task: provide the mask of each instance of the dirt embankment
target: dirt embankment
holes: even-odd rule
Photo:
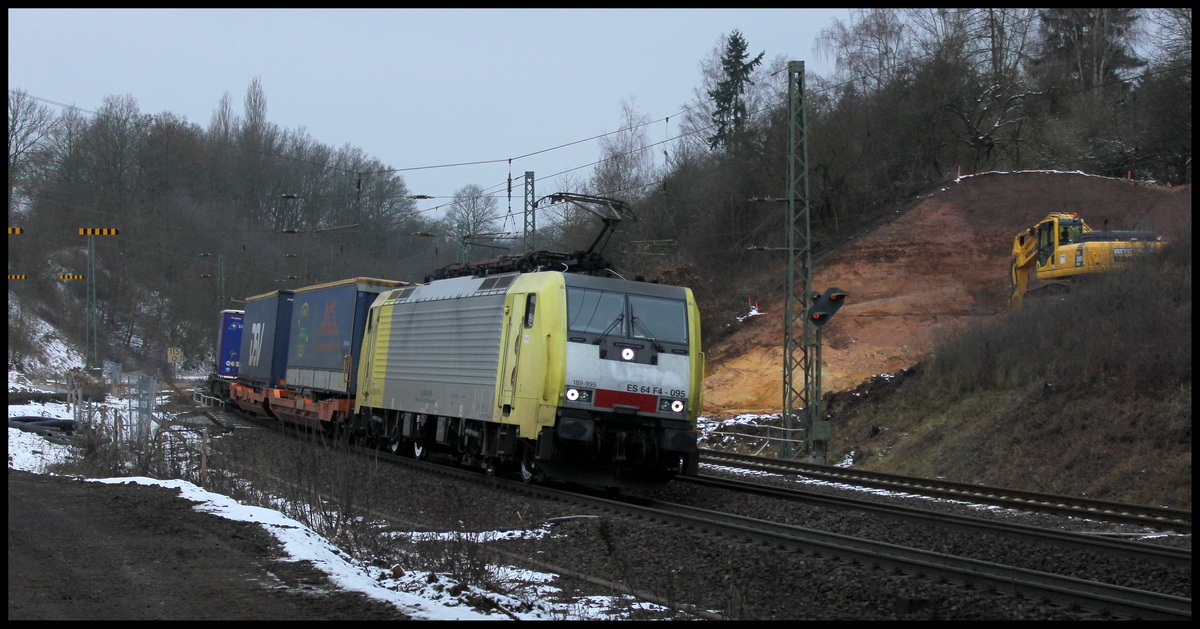
[[[409,617],[392,605],[333,587],[327,576],[309,563],[285,559],[278,542],[258,524],[232,521],[193,509],[193,503],[178,498],[178,490],[129,484],[97,484],[55,476],[33,474],[8,469],[8,620],[405,620]]]
[[[1165,239],[1191,226],[1191,185],[1171,187],[1071,173],[1031,172],[985,174],[946,184],[898,209],[893,219],[853,239],[850,243],[814,263],[814,285],[821,290],[835,285],[849,292],[846,304],[824,329],[823,390],[846,391],[876,374],[894,372],[914,364],[927,355],[936,339],[975,319],[994,316],[1007,310],[1009,266],[1013,237],[1053,212],[1077,212],[1092,228],[1133,229],[1158,231]],[[746,319],[730,337],[709,352],[705,396],[705,414],[724,415],[742,412],[779,412],[782,402],[783,295],[749,295],[766,314]]]

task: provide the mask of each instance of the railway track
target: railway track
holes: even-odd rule
[[[1190,549],[1175,548],[1120,539],[1113,539],[1082,533],[1059,531],[1020,524],[920,509],[842,497],[834,497],[810,491],[772,487],[745,481],[704,476],[696,477],[679,477],[674,481],[714,489],[723,489],[834,509],[852,510],[883,517],[908,521],[924,526],[933,526],[979,534],[989,534],[1014,539],[1127,557],[1135,560],[1175,566],[1191,566],[1192,554]]]
[[[663,501],[528,484],[463,469],[404,458],[357,445],[385,462],[413,467],[451,477],[545,499],[560,501],[596,510],[800,552],[860,564],[874,565],[902,574],[996,592],[1140,619],[1186,619],[1191,617],[1191,599],[961,557],[752,518]],[[1136,556],[1141,549],[1128,543],[1105,544],[1114,540],[1084,540],[1050,535],[1055,542],[1087,544]],[[1168,549],[1151,560],[1177,564],[1186,560]],[[743,491],[750,490],[742,484],[727,485],[716,479],[683,479]],[[956,527],[983,526],[960,518],[940,518]],[[1011,527],[1006,535],[1035,534]],[[919,517],[891,508],[897,517]],[[759,486],[752,491],[773,491]]]
[[[912,477],[868,471],[701,449],[701,463],[808,477],[815,479],[972,502],[1074,517],[1141,525],[1191,534],[1191,511],[1123,503],[950,481]]]
[[[573,503],[587,507],[689,529],[700,530],[780,548],[878,566],[905,574],[1038,599],[1141,619],[1187,619],[1191,617],[1191,599],[997,564],[783,524],[727,513],[650,499],[632,498],[607,498],[571,490],[529,485],[492,477],[483,481],[506,489]],[[481,475],[464,470],[449,470],[454,476],[479,482]]]

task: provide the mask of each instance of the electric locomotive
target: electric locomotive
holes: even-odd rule
[[[571,254],[545,251],[447,267],[418,284],[362,277],[247,298],[239,370],[231,382],[214,378],[214,384],[237,408],[288,423],[326,430],[345,429],[380,446],[420,458],[434,457],[492,472],[502,467],[516,470],[527,483],[546,478],[610,487],[655,486],[680,473],[694,474],[698,466],[696,419],[701,407],[704,361],[700,348],[700,317],[691,289],[613,278],[610,264],[595,250],[623,217],[636,219],[625,203],[615,199],[558,193],[551,200],[571,202],[601,217],[605,227],[589,249]],[[613,216],[602,216],[579,202],[607,205]]]
[[[380,294],[371,308],[363,340],[355,412],[364,429],[393,450],[404,450],[422,459],[433,453],[492,470],[509,463],[529,481],[542,477],[613,487],[659,485],[678,473],[694,473],[698,464],[695,423],[702,399],[703,355],[700,351],[699,316],[693,296],[687,288],[550,271],[445,279]]]

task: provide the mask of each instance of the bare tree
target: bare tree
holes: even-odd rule
[[[267,182],[273,180],[275,161],[271,156],[279,149],[277,145],[281,135],[277,126],[266,121],[266,99],[260,77],[254,77],[249,86],[244,100],[245,116],[238,130],[238,146],[241,150],[240,156],[241,160],[240,172],[241,182],[240,190],[253,216],[265,218],[278,228],[285,227],[280,215],[284,211],[277,196],[272,196]]]
[[[8,175],[9,193],[9,217],[11,226],[13,212],[19,206],[18,190],[34,169],[47,165],[52,156],[51,140],[57,128],[57,120],[48,108],[38,103],[24,91],[12,88],[9,92],[8,104],[9,116],[8,144],[9,148],[9,171]]]
[[[1019,160],[1020,131],[1027,115],[1025,106],[1031,93],[1024,86],[1025,82],[1019,72],[1019,63],[1025,56],[1036,12],[1028,9],[910,9],[904,11],[917,55],[913,58],[914,77],[913,86],[925,102],[944,104],[942,109],[953,118],[942,123],[925,125],[926,131],[920,142],[936,177],[944,176],[942,159],[955,156],[968,158],[971,172],[992,167],[1003,154]],[[958,155],[949,144],[969,146],[970,152],[966,156]],[[942,110],[930,109],[927,115],[941,117]]]
[[[649,115],[637,113],[633,102],[622,101],[622,126],[620,130],[600,139],[602,160],[594,169],[589,186],[592,192],[597,195],[626,197],[640,195],[643,187],[653,178],[653,165],[645,126],[649,120]]]
[[[113,208],[127,207],[126,201],[136,186],[139,160],[152,117],[141,113],[136,98],[132,95],[105,97],[85,136],[85,143],[91,156],[89,161],[91,181],[96,185],[96,202],[101,205],[110,203]]]
[[[208,130],[208,134],[211,139],[229,145],[233,140],[234,134],[239,123],[237,116],[233,113],[230,95],[227,90],[223,96],[212,116]]]
[[[1157,43],[1155,57],[1155,61],[1160,63],[1186,61],[1190,64],[1191,57],[1192,31],[1192,9],[1188,6],[1162,9],[1151,9],[1146,12],[1146,20],[1158,28],[1155,39]]]
[[[905,25],[899,9],[887,8],[874,8],[853,12],[850,26],[835,18],[830,27],[821,31],[816,44],[818,50],[834,56],[839,78],[859,80],[867,93],[878,92],[899,76],[910,56]]]
[[[994,82],[1011,82],[1019,76],[1020,65],[1028,58],[1038,15],[1036,10],[1012,8],[941,9],[906,9],[903,13],[914,41],[915,53],[925,60],[952,57]]]
[[[448,234],[459,244],[471,244],[469,237],[495,233],[498,218],[497,201],[495,197],[484,195],[482,187],[475,184],[470,184],[455,192],[454,197],[443,221]]]

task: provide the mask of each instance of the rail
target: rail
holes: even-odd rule
[[[769,486],[748,481],[705,476],[679,476],[676,481],[706,487],[756,495],[832,509],[852,510],[914,523],[923,527],[934,526],[976,533],[996,535],[1018,540],[1052,544],[1057,546],[1078,548],[1094,552],[1119,555],[1142,561],[1148,561],[1175,566],[1190,566],[1192,562],[1191,550],[1071,532],[1055,530],[996,520],[932,511],[916,508],[845,497],[836,497],[810,491]]]
[[[701,463],[732,466],[786,474],[794,474],[826,480],[899,491],[978,502],[1019,509],[1031,509],[1046,513],[1129,523],[1191,533],[1191,511],[1122,503],[1010,488],[996,487],[944,480],[913,477],[870,471],[701,449]]]
[[[706,431],[704,441],[712,441],[711,436],[717,436],[731,438],[744,442],[749,441],[747,445],[751,450],[757,447],[752,456],[761,456],[762,452],[772,445],[778,445],[781,449],[784,443],[795,444],[799,442],[803,443],[803,438],[797,438],[796,433],[803,433],[804,428],[788,428],[779,426],[763,425],[755,428],[766,430],[766,434],[754,434],[732,431],[714,430]],[[772,436],[777,433],[783,436]],[[801,450],[797,448],[797,453]]]

